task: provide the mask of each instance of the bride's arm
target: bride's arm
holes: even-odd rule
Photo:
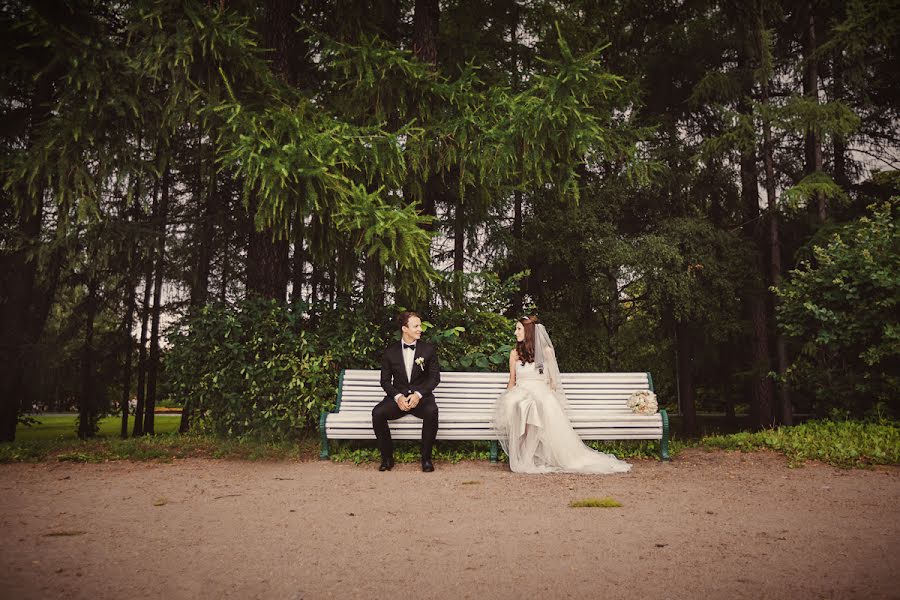
[[[515,371],[516,363],[518,360],[518,355],[516,350],[512,349],[510,353],[509,368],[510,373],[509,380],[507,387],[508,390],[514,388],[516,381],[516,376]]]

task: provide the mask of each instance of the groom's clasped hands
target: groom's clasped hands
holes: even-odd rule
[[[405,412],[407,412],[415,408],[419,404],[420,396],[415,393],[406,396],[400,395],[396,400],[399,408]]]

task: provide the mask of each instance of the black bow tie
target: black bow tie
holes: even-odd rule
[[[404,343],[403,344],[403,349],[409,349],[415,351],[416,346],[414,345],[408,345]]]

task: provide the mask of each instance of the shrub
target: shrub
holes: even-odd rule
[[[705,447],[750,451],[761,449],[770,449],[785,453],[793,466],[807,460],[820,460],[833,465],[847,468],[878,464],[900,464],[900,428],[897,423],[888,421],[876,422],[822,420],[809,422],[796,426],[750,433],[746,432],[722,436],[705,437],[700,443]]]
[[[283,436],[292,434],[314,423],[322,409],[330,408],[334,400],[338,372],[330,354],[317,347],[315,336],[305,330],[300,311],[296,307],[284,306],[272,301],[253,299],[234,307],[207,305],[188,317],[170,338],[171,347],[167,357],[172,393],[194,414],[197,427],[223,435],[240,436],[251,432]]]
[[[378,369],[383,348],[401,335],[394,319],[400,309],[389,307],[368,313],[346,305],[313,307],[300,303],[289,305],[254,298],[233,306],[207,305],[189,315],[172,329],[166,360],[171,402],[180,403],[194,415],[193,423],[198,429],[226,436],[243,436],[251,433],[282,437],[316,425],[320,411],[331,409],[337,394],[338,375],[343,368]],[[513,321],[474,303],[460,309],[440,308],[422,312],[425,328],[424,339],[438,345],[443,370],[505,370],[513,336]]]
[[[897,211],[900,199],[895,197],[889,202],[870,207],[871,214],[843,226],[822,245],[813,247],[814,261],[805,260],[776,292],[780,298],[777,314],[779,325],[786,334],[802,343],[801,352],[787,373],[788,380],[799,389],[812,391],[822,406],[844,408],[860,415],[884,401],[896,416],[900,394],[900,325],[898,307],[900,300],[900,238],[897,227]]]

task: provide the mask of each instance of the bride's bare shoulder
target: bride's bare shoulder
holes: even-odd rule
[[[512,348],[510,352],[510,361],[514,361],[518,360],[518,353],[516,348]]]

